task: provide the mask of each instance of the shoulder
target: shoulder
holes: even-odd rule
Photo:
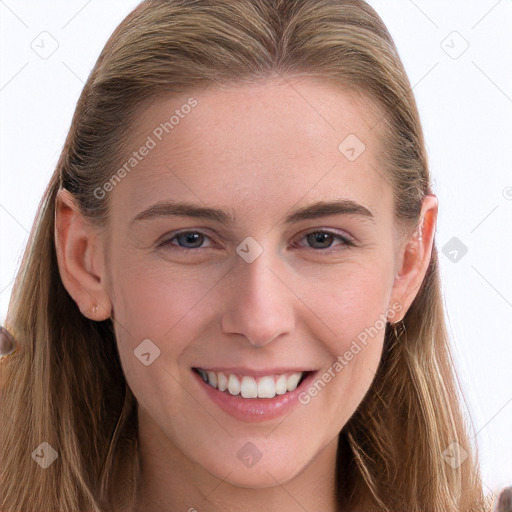
[[[512,512],[512,486],[503,488],[496,498],[493,505],[492,512]]]

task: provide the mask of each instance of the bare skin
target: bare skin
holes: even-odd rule
[[[198,103],[109,193],[111,213],[107,235],[94,229],[79,214],[68,192],[58,192],[56,235],[62,281],[82,312],[94,321],[114,317],[118,347],[126,378],[139,403],[139,436],[143,466],[135,511],[252,511],[337,511],[334,476],[338,435],[369,389],[382,354],[383,327],[355,354],[353,343],[365,329],[403,318],[423,280],[430,258],[437,216],[437,197],[428,195],[423,201],[421,229],[402,238],[393,215],[392,187],[382,178],[379,136],[374,114],[355,94],[309,78],[292,78],[220,89],[213,87],[197,92],[159,99],[141,117],[133,134],[133,149],[140,148],[161,122],[193,96]],[[204,384],[192,368],[238,368],[250,372],[298,369],[332,374],[328,383],[306,403],[295,403],[286,413],[259,423],[231,415],[210,399]],[[160,216],[138,221],[133,218],[159,201],[188,201],[198,206],[221,209],[235,216],[232,225],[218,220],[185,216]],[[344,199],[358,204],[359,211],[306,217],[286,224],[285,219],[292,211],[318,202]],[[365,143],[365,149],[353,162],[338,147],[352,133]],[[148,338],[161,352],[147,367],[133,353]],[[247,237],[252,237],[263,251],[250,264],[236,250]],[[262,456],[250,468],[239,454],[244,445]],[[341,369],[333,370],[333,363],[349,350],[354,354]],[[315,238],[312,231],[321,231],[324,236]]]

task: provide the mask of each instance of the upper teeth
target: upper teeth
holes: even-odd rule
[[[250,376],[242,376],[241,379],[237,376],[233,374],[226,374],[222,372],[207,371],[199,369],[197,370],[205,382],[220,391],[227,391],[232,395],[240,395],[244,398],[273,398],[276,394],[281,395],[287,392],[296,389],[303,375],[303,371],[289,374],[284,374],[277,376],[272,375],[259,377],[257,380]]]

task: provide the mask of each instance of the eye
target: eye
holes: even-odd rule
[[[194,251],[205,248],[209,248],[209,246],[204,246],[205,239],[210,240],[210,237],[199,231],[184,231],[175,234],[170,238],[165,239],[158,244],[157,248],[167,247],[171,246],[180,251]],[[298,241],[305,238],[312,247],[322,254],[322,250],[330,249],[334,239],[338,239],[341,243],[341,247],[351,247],[355,246],[354,242],[346,236],[327,230],[316,230],[302,235],[292,243],[292,247],[297,247]],[[172,242],[176,239],[177,243]]]
[[[198,231],[185,231],[178,233],[174,234],[171,238],[165,239],[158,244],[158,248],[167,246],[171,246],[175,247],[179,250],[187,251],[200,249],[204,239],[209,239],[210,237]],[[178,244],[172,243],[175,238],[178,242]],[[194,246],[191,247],[181,244],[191,244]]]
[[[341,241],[339,245],[347,247],[351,247],[355,246],[354,242],[346,236],[331,231],[325,230],[316,230],[305,234],[301,236],[298,240],[300,240],[304,238],[307,239],[308,243],[313,244],[312,248],[319,250],[316,252],[321,252],[322,249],[329,249],[332,245],[333,239],[337,239]],[[293,247],[297,246],[297,242],[293,242]]]

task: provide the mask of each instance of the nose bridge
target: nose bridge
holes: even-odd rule
[[[233,270],[230,296],[226,304],[226,309],[222,319],[223,330],[227,333],[237,333],[243,335],[252,345],[261,346],[265,345],[284,333],[292,331],[293,325],[293,306],[292,301],[293,295],[277,274],[282,272],[279,256],[267,245],[259,255],[250,263],[241,256]]]

